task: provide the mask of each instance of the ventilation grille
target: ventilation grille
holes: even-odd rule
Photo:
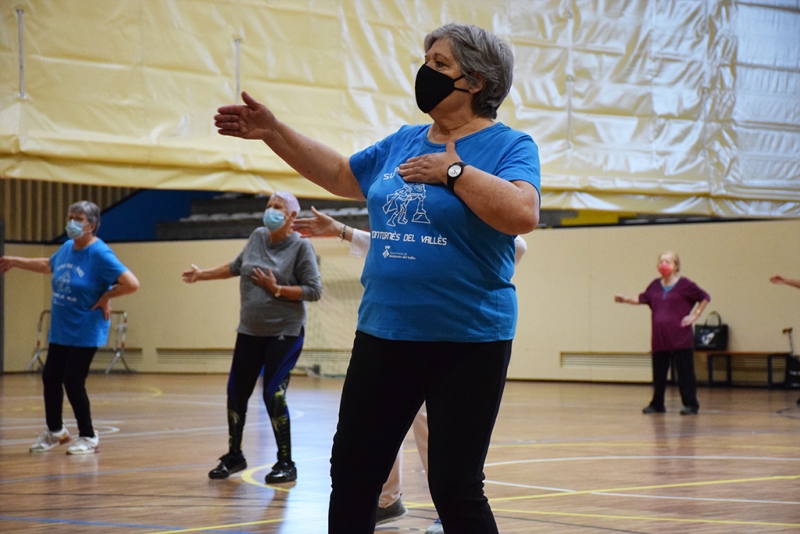
[[[651,357],[650,353],[611,353],[589,352],[561,352],[561,368],[601,368],[605,369],[610,368],[614,368],[651,369]]]
[[[0,182],[0,219],[5,220],[5,240],[13,242],[40,243],[50,242],[63,234],[68,208],[75,201],[85,200],[93,202],[103,211],[134,193],[138,189],[64,183],[12,178],[3,178]]]
[[[221,348],[201,349],[193,348],[189,349],[173,348],[156,348],[157,362],[160,364],[185,364],[200,363],[204,364],[215,363],[225,363],[229,364],[233,353],[233,348]]]

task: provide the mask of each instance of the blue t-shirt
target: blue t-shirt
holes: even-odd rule
[[[514,237],[495,230],[475,215],[464,202],[444,185],[406,183],[398,173],[398,166],[411,157],[445,151],[445,145],[432,143],[427,138],[429,125],[403,127],[397,132],[351,157],[350,166],[366,198],[370,218],[371,242],[361,279],[365,292],[359,308],[358,329],[380,338],[396,340],[482,342],[513,339],[516,326],[517,300],[511,279],[514,269]],[[465,163],[509,181],[521,180],[530,183],[539,191],[540,179],[538,148],[530,136],[498,123],[456,141],[456,150]]]
[[[83,347],[99,347],[107,344],[110,321],[104,319],[102,309],[91,310],[91,308],[127,268],[120,262],[107,244],[99,240],[80,250],[75,250],[73,240],[68,240],[50,257],[50,266],[53,273],[51,284],[53,292],[49,342],[63,345]]]

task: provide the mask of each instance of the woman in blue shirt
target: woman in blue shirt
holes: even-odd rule
[[[244,105],[220,107],[214,121],[221,135],[261,140],[300,174],[337,196],[367,200],[372,241],[361,279],[364,289],[352,355],[343,389],[331,463],[332,488],[329,513],[329,533],[373,534],[380,490],[389,473],[397,451],[423,401],[427,403],[429,430],[429,488],[446,533],[497,533],[497,527],[483,489],[483,467],[503,391],[516,323],[516,294],[511,279],[514,268],[514,236],[532,231],[539,221],[539,152],[531,137],[495,121],[498,108],[512,87],[513,59],[510,48],[489,32],[471,25],[448,24],[425,36],[425,63],[417,74],[415,90],[418,107],[433,119],[433,124],[408,126],[348,158],[298,132],[276,118],[268,108],[243,92]]]
[[[69,239],[49,258],[29,258],[5,256],[0,259],[0,273],[4,273],[15,267],[39,273],[52,273],[52,297],[48,352],[42,375],[47,428],[30,448],[30,452],[45,452],[73,440],[62,420],[64,390],[73,409],[80,435],[67,450],[67,454],[86,454],[98,451],[99,438],[92,426],[89,401],[85,386],[90,365],[98,347],[106,344],[110,327],[111,299],[135,292],[139,286],[137,278],[116,257],[112,250],[96,236],[100,223],[100,210],[96,204],[86,201],[79,201],[69,206],[66,230]]]

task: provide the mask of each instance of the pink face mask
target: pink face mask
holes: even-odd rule
[[[673,270],[673,266],[666,262],[662,262],[658,264],[658,270],[662,277],[667,277],[672,274]]]

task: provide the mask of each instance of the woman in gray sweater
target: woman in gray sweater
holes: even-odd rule
[[[264,481],[269,484],[291,482],[297,479],[297,471],[291,456],[290,421],[286,395],[291,371],[302,350],[306,317],[304,301],[318,301],[322,292],[320,275],[313,246],[290,228],[300,209],[297,199],[288,192],[274,192],[270,198],[263,218],[264,226],[253,231],[240,255],[230,262],[205,270],[193,265],[181,275],[187,284],[202,280],[215,280],[240,276],[240,320],[227,389],[227,408],[229,431],[229,451],[221,457],[219,465],[208,473],[211,479],[221,479],[246,468],[247,464],[241,447],[248,401],[263,368],[264,380],[263,398],[272,424],[278,450],[278,460]]]

